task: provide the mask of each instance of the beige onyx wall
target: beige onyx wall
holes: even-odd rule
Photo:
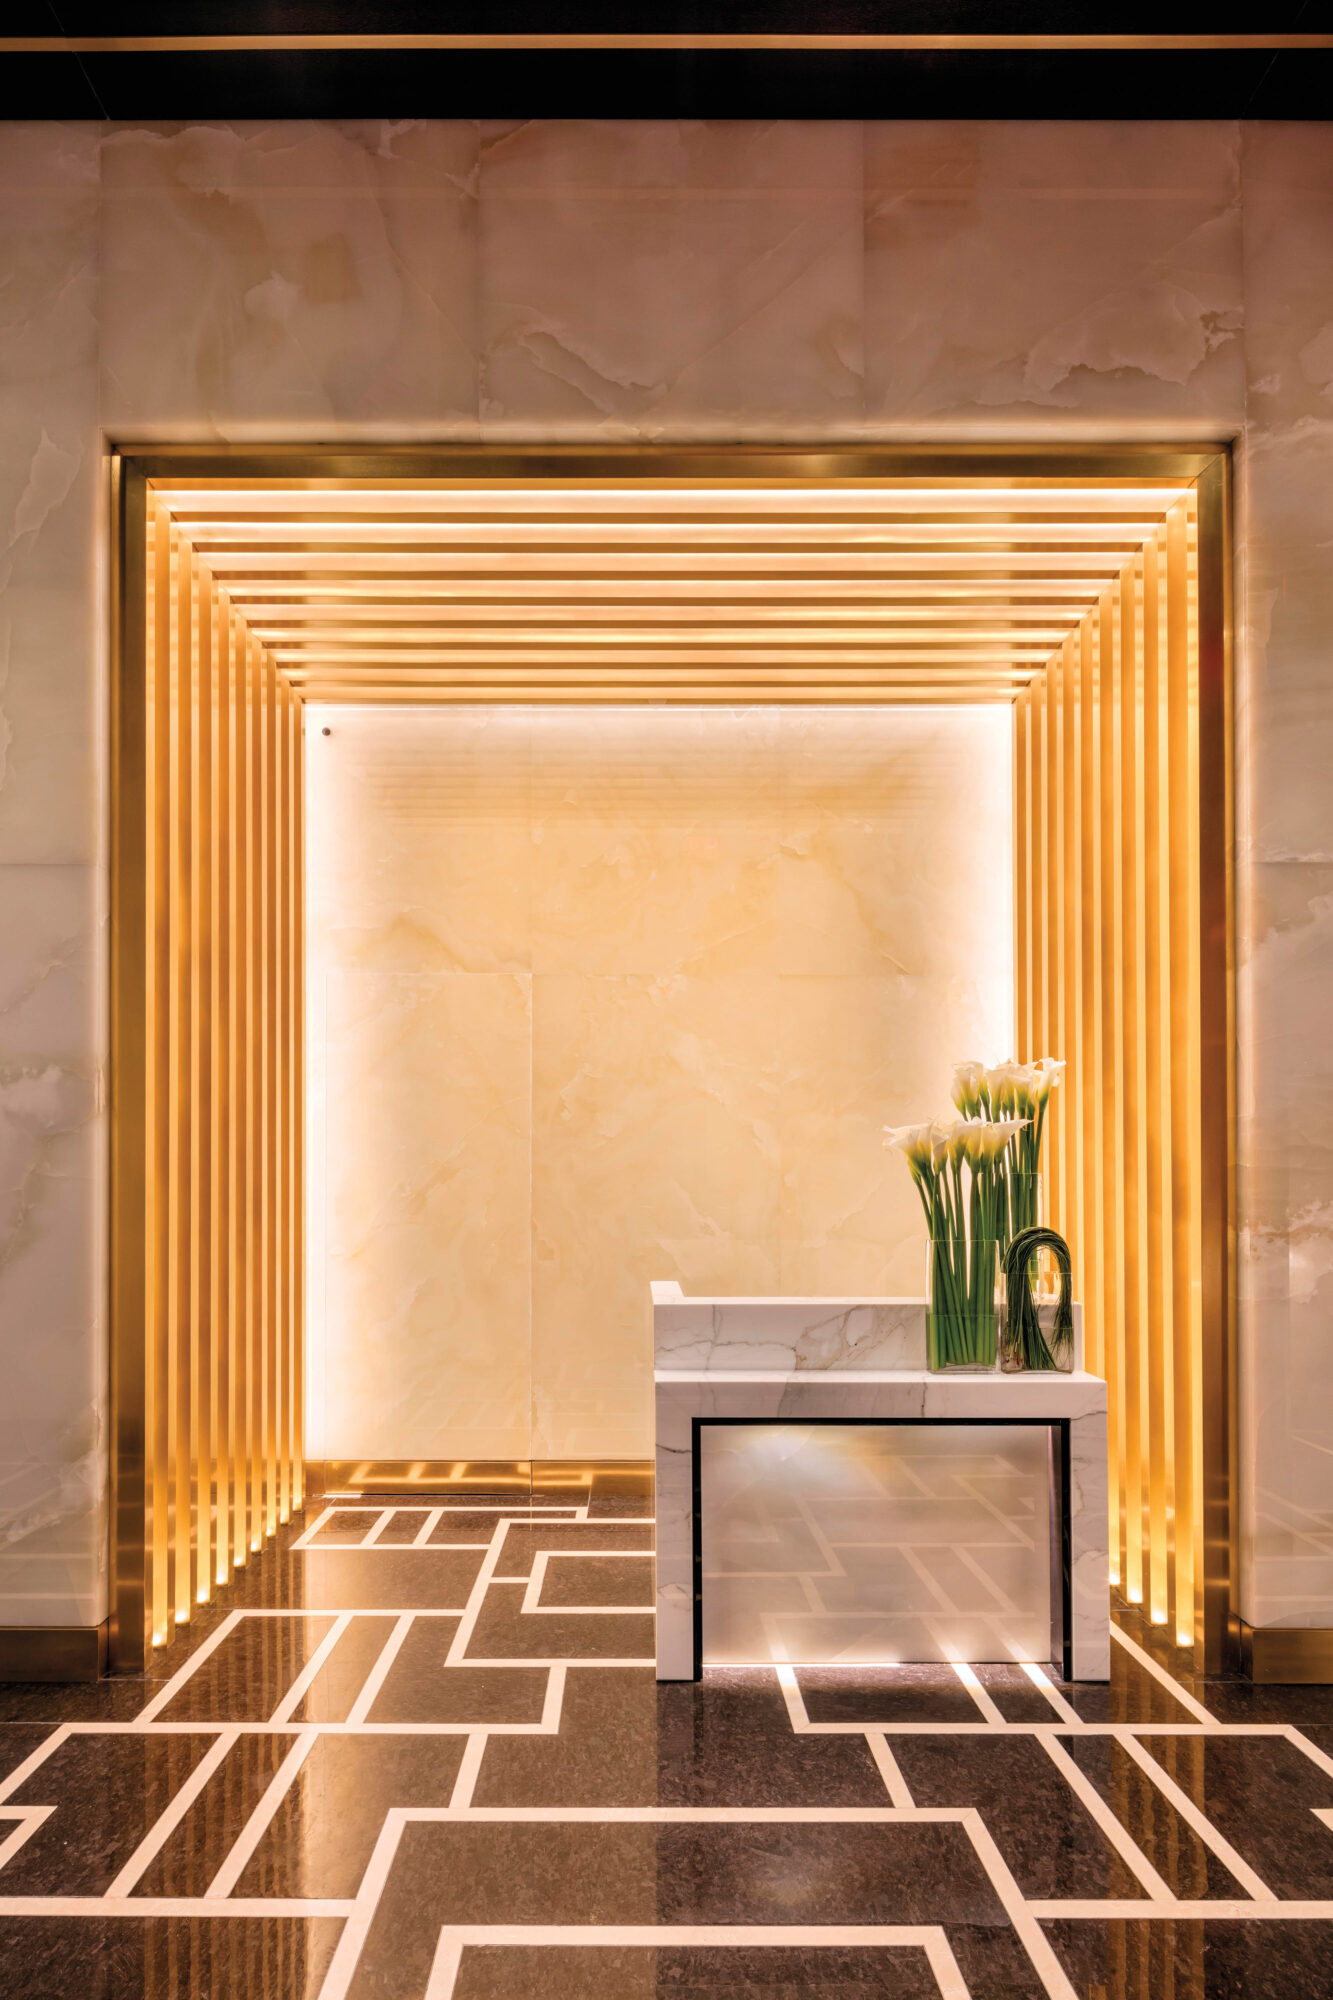
[[[1237,658],[1241,1611],[1253,1623],[1333,1624],[1333,951],[1333,124],[1213,122],[369,120],[343,122],[3,125],[0,151],[0,1149],[0,1624],[88,1624],[106,1612],[107,1378],[105,1331],[107,616],[105,442],[424,439],[1235,440],[1238,466]]]
[[[692,1292],[894,1295],[923,1289],[921,1216],[902,1160],[882,1148],[881,1126],[947,1108],[951,1064],[964,1055],[996,1056],[1012,1044],[1011,713],[1010,709],[316,709],[308,711],[311,1302],[309,1449],[316,1457],[646,1456],[651,1451],[649,1279],[674,1278]]]

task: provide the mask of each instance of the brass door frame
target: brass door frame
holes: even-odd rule
[[[1230,446],[1217,445],[912,445],[903,447],[677,446],[395,446],[389,447],[117,446],[111,452],[114,559],[112,573],[110,1370],[111,1374],[111,1646],[116,1668],[141,1671],[148,1655],[143,1217],[147,1078],[134,1022],[142,1017],[147,939],[154,916],[145,891],[145,528],[148,485],[153,479],[254,479],[310,482],[430,479],[464,487],[491,482],[586,480],[711,483],[978,482],[1160,479],[1195,485],[1199,511],[1199,677],[1203,1306],[1204,1616],[1197,1665],[1215,1672],[1238,1659],[1237,1386],[1235,1272],[1235,1060],[1233,677]]]

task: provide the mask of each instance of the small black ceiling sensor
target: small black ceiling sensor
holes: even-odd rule
[[[325,725],[322,729],[322,735],[326,737],[331,736],[331,728]]]

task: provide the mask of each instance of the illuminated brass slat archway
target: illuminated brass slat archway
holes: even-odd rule
[[[1211,1669],[1225,1662],[1234,1564],[1228,1479],[1234,1404],[1230,1250],[1230,1013],[1225,461],[1213,452],[605,450],[166,453],[116,463],[121,546],[116,769],[113,1256],[116,1660],[131,1667],[301,1499],[301,703],[1002,703],[1016,706],[1015,836],[1018,1014],[1022,1053],[1064,1055],[1071,1077],[1050,1137],[1050,1212],[1075,1244],[1092,1358],[1109,1376],[1114,1426],[1113,1537],[1123,1582]]]

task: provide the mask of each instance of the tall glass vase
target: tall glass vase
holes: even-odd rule
[[[934,1236],[929,1241],[927,1287],[928,1368],[934,1372],[991,1372],[996,1366],[998,1331],[997,1290],[1001,1247],[995,1239],[970,1239],[961,1235]]]

